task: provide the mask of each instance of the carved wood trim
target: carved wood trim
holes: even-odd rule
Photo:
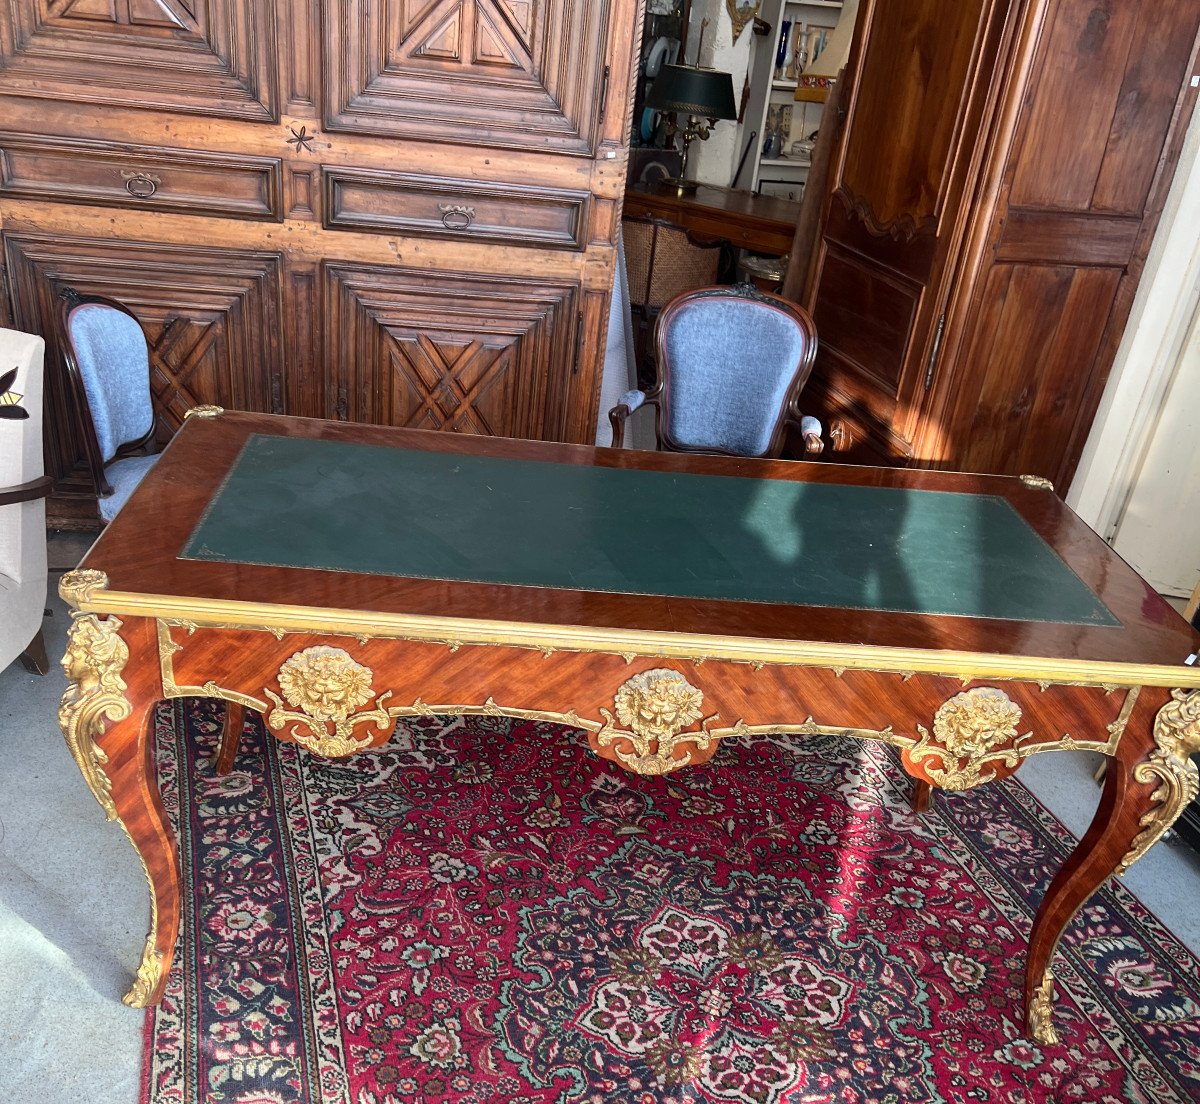
[[[834,193],[834,197],[842,203],[849,217],[858,221],[874,237],[891,237],[895,242],[906,243],[915,239],[922,230],[935,231],[937,221],[931,217],[924,219],[919,223],[910,213],[904,213],[892,220],[880,221],[873,210],[869,200],[854,193],[852,189],[843,182]]]

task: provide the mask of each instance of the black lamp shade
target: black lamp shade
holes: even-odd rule
[[[673,112],[715,119],[735,119],[737,115],[732,78],[729,73],[708,69],[676,65],[662,65],[645,101],[647,107],[664,112]]]

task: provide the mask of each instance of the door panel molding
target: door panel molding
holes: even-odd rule
[[[601,0],[531,0],[527,3],[485,0],[330,0],[326,8],[325,61],[329,79],[326,129],[460,142],[467,132],[484,144],[591,156],[607,41],[607,5]]]
[[[550,440],[564,440],[564,379],[552,367],[573,360],[579,285],[505,274],[485,275],[330,262],[322,266],[326,311],[325,356],[338,381],[338,401],[328,416],[356,422]]]
[[[0,0],[0,91],[70,102],[142,107],[240,119],[277,120],[276,0],[155,0],[152,4],[104,6],[103,12],[78,0]]]

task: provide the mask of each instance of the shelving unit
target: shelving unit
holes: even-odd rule
[[[784,70],[793,69],[795,27],[798,22],[806,28],[806,37],[816,31],[832,32],[842,8],[842,0],[764,0],[759,16],[771,25],[771,33],[754,39],[750,64],[750,94],[743,122],[739,129],[738,150],[744,149],[754,131],[754,145],[736,185],[766,194],[797,200],[801,198],[811,158],[791,156],[792,144],[811,135],[820,124],[824,104],[793,101],[798,82],[793,76],[778,76],[776,64],[785,20],[789,23]],[[783,128],[783,139],[764,151],[767,138],[779,128],[771,123],[781,109],[790,113],[791,123]]]

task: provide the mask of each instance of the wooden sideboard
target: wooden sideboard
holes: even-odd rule
[[[416,6],[394,1],[169,0],[114,5],[11,0],[0,6],[0,323],[49,336],[46,467],[59,483],[50,514],[60,523],[94,516],[94,497],[74,471],[81,452],[51,326],[62,286],[115,297],[135,311],[149,335],[155,404],[169,429],[195,404],[569,442],[592,440],[626,165],[631,80],[637,54],[637,0],[552,0],[522,7],[499,0],[440,0]]]

